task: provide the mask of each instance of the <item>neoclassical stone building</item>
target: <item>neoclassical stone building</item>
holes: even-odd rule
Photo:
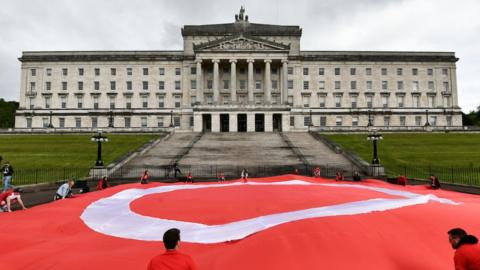
[[[458,100],[456,76],[456,58],[454,52],[381,52],[349,51],[301,51],[300,44],[302,29],[298,26],[273,25],[250,23],[242,8],[234,23],[206,25],[186,25],[181,29],[185,48],[180,51],[100,51],[22,52],[20,107],[16,114],[16,129],[52,128],[63,130],[117,129],[122,130],[152,130],[173,127],[179,130],[223,132],[285,131],[330,130],[360,130],[372,125],[383,129],[402,130],[423,128],[427,122],[434,128],[459,128],[462,124]]]

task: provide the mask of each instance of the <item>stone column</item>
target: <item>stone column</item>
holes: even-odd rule
[[[214,132],[220,132],[220,114],[218,113],[212,113],[211,116],[211,131]]]
[[[251,112],[247,113],[247,132],[255,132],[255,114]]]
[[[254,83],[253,66],[254,60],[252,59],[247,59],[248,67],[248,102],[249,104],[253,104],[254,102],[254,92],[253,94],[254,88]]]
[[[273,114],[270,112],[266,112],[264,116],[264,124],[265,132],[273,132]]]
[[[213,102],[216,106],[219,102],[219,64],[220,60],[218,59],[213,59],[212,61],[214,66],[213,69]]]
[[[238,120],[237,113],[229,113],[229,131],[232,132],[238,132]]]
[[[264,97],[265,95],[264,100],[266,104],[271,104],[271,72],[270,63],[273,62],[269,59],[265,59],[267,60],[264,60],[265,64],[265,82],[264,84],[265,88]]]
[[[231,67],[230,71],[231,75],[230,89],[231,101],[232,104],[236,103],[236,64],[237,60],[236,59],[232,59],[228,61],[231,63]]]
[[[202,114],[198,113],[194,113],[194,126],[193,128],[194,132],[202,132],[203,130],[203,119]]]
[[[196,62],[196,83],[197,91],[196,98],[198,103],[203,104],[203,94],[204,96],[203,89],[203,77],[202,68],[201,63],[202,65],[202,61],[201,59],[197,59]]]
[[[283,72],[282,77],[282,84],[281,99],[281,103],[283,104],[287,104],[288,100],[288,61],[286,60],[282,60],[282,68]]]

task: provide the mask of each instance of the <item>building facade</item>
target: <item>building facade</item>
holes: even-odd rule
[[[90,130],[99,128],[125,130],[154,130],[173,127],[184,131],[239,132],[330,130],[361,130],[369,126],[394,130],[420,129],[428,125],[434,128],[453,129],[462,127],[461,112],[459,107],[456,77],[456,58],[454,52],[376,52],[342,51],[300,51],[301,28],[297,26],[270,25],[250,23],[242,8],[234,23],[206,25],[185,25],[182,29],[184,47],[182,51],[122,51],[22,52],[20,107],[16,114],[16,129]]]

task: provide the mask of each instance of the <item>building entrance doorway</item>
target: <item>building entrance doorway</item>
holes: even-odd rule
[[[282,114],[273,114],[273,131],[280,132],[282,132]]]
[[[240,132],[247,132],[247,115],[245,114],[238,114],[237,117],[237,131]]]
[[[265,119],[264,114],[255,114],[255,132],[264,132],[264,125]]]
[[[203,126],[202,131],[205,132],[211,132],[211,115],[209,114],[203,114],[202,117],[202,122]]]
[[[229,115],[227,114],[221,114],[220,117],[220,132],[229,132]]]

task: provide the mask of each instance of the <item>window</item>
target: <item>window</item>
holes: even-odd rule
[[[126,72],[128,76],[131,76],[133,73],[132,68],[126,68]]]
[[[48,109],[50,108],[51,104],[51,97],[49,96],[45,96],[45,108]]]
[[[223,80],[223,89],[229,89],[229,80]]]
[[[388,101],[389,97],[385,95],[383,96],[382,97],[382,107],[384,108],[388,108]]]
[[[326,125],[326,116],[321,116],[320,119],[320,126],[325,127]]]
[[[372,91],[373,87],[373,85],[372,81],[366,81],[366,87],[367,91]]]
[[[293,105],[293,96],[288,96],[287,98],[287,102],[289,105]]]
[[[100,76],[100,68],[95,68],[94,71],[95,76]]]
[[[259,94],[258,94],[254,96],[254,100],[255,104],[262,104],[263,99],[263,95]]]
[[[191,75],[196,75],[196,67],[191,67],[190,71]]]
[[[143,75],[146,76],[149,74],[149,69],[147,68],[143,68]]]
[[[403,69],[401,68],[397,68],[397,76],[402,76],[403,74]]]
[[[59,126],[60,128],[64,128],[65,126],[65,118],[61,117],[60,119],[59,117]]]
[[[413,81],[412,84],[412,91],[417,92],[415,91],[419,91],[419,82],[417,81]]]
[[[246,72],[245,68],[239,68],[239,73],[243,75],[243,74],[247,73]]]
[[[428,90],[434,91],[435,89],[434,85],[434,81],[429,81],[428,84]]]
[[[163,68],[159,68],[159,75],[163,76],[164,74],[165,76],[165,69]]]
[[[67,90],[67,82],[62,82],[62,90]]]
[[[404,88],[404,82],[402,81],[397,81],[397,89],[399,90],[403,90]]]
[[[127,80],[126,85],[127,90],[132,90],[132,81],[128,81]]]
[[[256,80],[255,83],[255,89],[259,90],[262,89],[261,82],[260,80]]]
[[[350,97],[351,101],[351,107],[355,109],[356,107],[357,109],[357,96],[355,95],[356,96],[352,96]]]
[[[288,80],[287,83],[288,89],[293,89],[294,88],[293,84],[293,80]]]
[[[417,68],[413,68],[412,70],[412,74],[413,76],[417,76],[418,74],[418,69]]]
[[[142,84],[143,90],[148,90],[148,81],[143,81]]]
[[[340,95],[335,95],[334,100],[335,98],[335,107],[339,108],[340,106],[341,108],[341,102],[342,96]]]
[[[35,98],[34,97],[30,97],[29,100],[29,105],[30,103],[29,107],[30,109],[34,109],[35,100],[34,102]]]
[[[336,119],[336,126],[342,126],[343,122],[343,117],[341,116],[337,116]]]
[[[158,107],[160,108],[164,108],[165,106],[165,97],[163,95],[159,95],[158,98]]]
[[[147,126],[147,117],[141,117],[141,126],[142,128],[146,128]]]
[[[159,81],[159,90],[164,90],[165,88],[165,82],[163,81]]]
[[[351,81],[350,84],[351,90],[356,90],[357,86],[356,88],[357,82],[355,81]]]
[[[324,68],[319,68],[319,75],[324,76],[325,74],[325,72]]]
[[[62,75],[64,76],[68,76],[68,69],[67,68],[63,68],[62,71]]]
[[[399,122],[400,126],[405,126],[406,124],[406,117],[404,116],[400,116],[399,118]]]
[[[110,96],[109,99],[110,109],[115,109],[116,105],[115,107],[115,96]]]
[[[272,95],[272,104],[280,104],[280,95]]]
[[[444,96],[444,107],[451,107],[451,97],[447,96]]]
[[[175,75],[181,75],[181,69],[179,68],[175,68]]]
[[[320,96],[319,97],[319,107],[324,108],[325,106],[326,100],[326,96],[322,96],[324,95]]]
[[[229,68],[227,67],[223,67],[222,70],[224,74],[229,73]]]
[[[112,90],[116,90],[116,82],[115,81],[111,81],[110,84],[110,89]]]
[[[32,126],[32,118],[26,118],[26,126],[27,128],[31,128]]]
[[[419,100],[420,100],[418,95],[415,95],[414,97],[413,95],[413,99],[412,103],[413,107],[418,108],[420,104],[419,105]]]
[[[404,96],[397,96],[397,103],[399,108],[403,108],[404,106]]]
[[[61,107],[62,109],[66,109],[67,105],[67,97],[65,96],[61,96],[60,99],[61,103]]]
[[[449,92],[450,91],[449,86],[449,82],[443,82],[443,87],[445,92]]]
[[[52,74],[52,69],[51,68],[47,68],[46,71],[46,76],[51,76]]]
[[[382,81],[382,90],[388,90],[388,81]]]
[[[293,75],[293,67],[289,67],[287,68],[288,74],[289,75]]]
[[[195,117],[191,116],[189,118],[189,123],[190,127],[193,127],[194,125],[194,118]]]
[[[175,90],[180,90],[181,88],[181,84],[179,80],[178,80],[176,81],[175,82]]]
[[[243,90],[246,88],[246,81],[244,80],[240,80],[240,89]]]
[[[45,87],[46,90],[49,91],[51,90],[51,82],[49,81],[47,81]]]
[[[43,128],[47,128],[49,125],[49,118],[47,117],[43,117],[42,120],[43,126],[42,124]]]
[[[129,117],[124,117],[124,124],[125,128],[130,128],[131,126],[131,118]]]
[[[95,81],[94,84],[94,90],[100,90],[100,82],[99,81]]]
[[[435,107],[435,96],[428,96],[428,107],[432,108]]]
[[[160,127],[164,127],[164,117],[157,117],[157,127],[162,128]]]
[[[429,76],[433,76],[433,69],[429,68],[428,70],[427,68],[427,75]]]
[[[335,88],[336,90],[340,90],[341,88],[341,82],[340,81],[336,81],[334,82]]]
[[[452,126],[452,116],[447,116],[446,119],[446,125],[448,126]]]
[[[111,68],[111,76],[116,76],[116,68]]]
[[[352,116],[352,126],[358,126],[359,117],[357,116]]]
[[[384,119],[384,126],[390,126],[390,117],[389,116],[385,116]]]
[[[92,117],[91,120],[92,128],[97,128],[98,124],[98,118],[96,117]]]
[[[175,108],[180,108],[181,104],[181,96],[177,95],[174,96]]]
[[[442,71],[442,75],[447,76],[448,74],[448,69],[447,68],[443,68]]]
[[[304,90],[308,90],[309,88],[309,81],[303,81],[303,88]]]
[[[367,76],[371,76],[372,74],[372,69],[370,68],[366,68],[366,74]]]
[[[417,126],[421,126],[422,124],[422,120],[421,122],[422,117],[420,116],[415,116],[415,125]]]
[[[387,68],[381,68],[381,74],[382,76],[386,76],[387,74]]]
[[[142,96],[142,108],[148,108],[148,96]]]
[[[351,76],[356,75],[356,68],[350,68],[350,75],[353,75]]]
[[[366,100],[367,106],[368,108],[372,108],[373,106],[373,96],[369,95],[367,97],[366,95]]]
[[[304,126],[310,126],[312,125],[311,118],[309,116],[305,116],[304,119]]]
[[[319,88],[320,90],[324,90],[325,88],[325,81],[319,81]]]
[[[260,75],[261,73],[261,68],[256,68],[255,71],[256,74]]]
[[[303,97],[302,95],[302,99],[303,107],[310,107],[310,96],[308,95],[304,95]]]
[[[197,80],[191,80],[191,87],[189,87],[193,90],[196,89],[196,84],[197,86],[196,81]]]
[[[272,79],[271,84],[272,89],[278,89],[278,81],[277,80],[273,80]]]
[[[174,127],[180,127],[180,118],[181,117],[177,116],[173,118],[174,122]]]
[[[432,126],[436,126],[437,124],[437,116],[430,116],[430,120],[429,121]]]
[[[290,118],[290,126],[293,126],[291,127],[295,126],[295,118],[296,117],[292,116]]]
[[[99,97],[97,96],[93,96],[93,105],[94,109],[98,109],[99,107]]]
[[[35,91],[36,87],[36,83],[34,82],[30,82],[30,91],[33,91],[31,92]]]
[[[276,75],[278,71],[278,69],[274,67],[272,67],[271,72],[273,75]]]
[[[78,90],[83,90],[83,81],[79,81],[78,84]]]
[[[75,120],[75,127],[77,128],[81,128],[81,118],[80,117],[76,117]]]
[[[307,68],[303,68],[303,75],[308,75],[309,73],[309,69]]]
[[[131,96],[126,96],[125,101],[126,99],[126,103],[125,106],[126,104],[126,109],[131,109],[132,107],[132,100]]]
[[[340,68],[335,68],[334,70],[334,74],[337,76],[341,75],[340,74]]]

